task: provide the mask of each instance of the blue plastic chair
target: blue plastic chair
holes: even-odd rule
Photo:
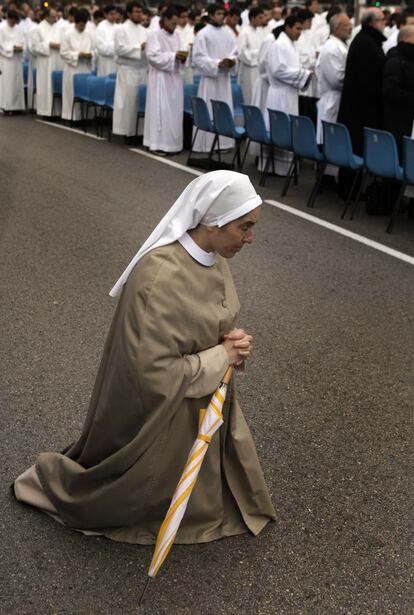
[[[414,139],[404,136],[403,139],[403,179],[401,188],[399,194],[395,203],[394,202],[393,210],[386,229],[386,232],[391,233],[397,216],[399,212],[401,200],[408,185],[414,185]]]
[[[284,150],[292,151],[292,136],[291,121],[289,115],[285,112],[272,109],[268,109],[269,116],[270,136],[273,147]],[[286,193],[289,181],[289,177],[287,177],[283,186],[281,196],[283,197]],[[297,184],[297,164],[295,164],[293,170],[294,183]],[[270,162],[270,159],[267,160],[267,166]]]
[[[147,89],[147,85],[146,84],[142,84],[138,86],[138,113],[139,117],[144,117],[145,115],[146,103]]]
[[[105,108],[112,110],[113,110],[114,103],[115,85],[116,84],[114,79],[108,76],[105,80],[105,94],[104,98],[105,102],[104,103]]]
[[[63,70],[57,71],[52,71],[51,75],[52,83],[52,101],[51,116],[53,117],[54,113],[55,101],[61,99],[62,99],[63,77]]]
[[[196,96],[197,92],[197,85],[193,83],[191,84],[184,84],[184,113],[189,114],[187,115],[192,115],[192,107],[191,100],[193,96]]]
[[[79,73],[74,75],[73,76],[73,101],[71,115],[71,122],[73,122],[73,118],[75,105],[77,103],[81,105],[81,119],[84,120],[84,112],[83,107],[84,103],[87,103],[88,97],[88,89],[87,84],[88,80],[94,73]]]
[[[137,98],[138,106],[136,122],[136,126],[135,135],[138,136],[139,119],[145,116],[146,103],[147,91],[147,84],[140,84],[137,89]]]
[[[348,194],[341,217],[343,219],[351,201],[356,186],[361,176],[363,167],[363,159],[353,153],[351,138],[348,129],[344,124],[329,122],[322,120],[323,136],[323,143],[322,148],[326,162],[341,168],[348,168],[355,171],[355,176]]]
[[[235,153],[231,164],[233,169],[236,158],[237,160],[238,167],[240,170],[241,163],[240,150],[241,144],[246,135],[245,128],[235,125],[233,116],[230,107],[226,102],[215,100],[211,100],[213,115],[213,120],[218,141],[220,135],[234,139],[236,143]]]
[[[111,79],[116,80],[116,78],[117,74],[115,73],[109,73],[107,76],[107,78]]]
[[[287,182],[286,193],[290,183],[291,178],[294,172],[294,167],[302,158],[311,160],[317,162],[317,170],[315,183],[307,202],[307,207],[313,207],[314,201],[319,190],[325,168],[327,163],[316,142],[316,135],[314,125],[310,118],[305,116],[301,116],[291,115],[292,137],[292,149],[294,153],[294,157],[289,170]]]
[[[95,111],[95,119],[97,120],[96,131],[97,136],[99,136],[103,115],[102,111],[105,104],[105,85],[106,77],[102,76],[91,76],[87,82],[87,94],[86,117],[88,119],[88,112],[90,107],[93,106]]]
[[[260,185],[264,185],[265,178],[267,170],[267,162],[271,157],[273,160],[273,150],[269,133],[266,128],[262,112],[259,107],[248,105],[243,105],[243,110],[245,122],[245,131],[247,139],[246,147],[240,170],[243,168],[248,151],[251,142],[257,142],[260,146],[260,157],[262,165],[262,171],[260,181]],[[263,146],[268,146],[270,149],[266,163],[266,165],[263,165]]]
[[[29,67],[29,63],[28,61],[24,61],[22,62],[23,72],[23,78],[24,88],[27,88],[28,86],[28,81]]]
[[[232,94],[233,108],[233,112],[234,118],[242,118],[244,115],[243,109],[244,99],[242,90],[240,86],[237,82],[232,80],[231,85]]]
[[[115,92],[116,80],[110,77],[106,77],[104,87],[104,103],[101,108],[102,114],[102,129],[101,133],[103,137],[104,120],[109,119],[114,107],[114,98]],[[112,123],[110,122],[108,125],[108,140],[111,141],[111,127]]]
[[[364,127],[364,165],[362,174],[362,178],[355,202],[350,218],[352,220],[357,208],[360,195],[364,192],[369,180],[376,177],[380,177],[403,182],[404,178],[403,170],[399,163],[398,152],[394,136],[390,133],[385,131]]]
[[[213,153],[213,151],[218,139],[214,124],[210,117],[209,111],[206,102],[201,97],[193,96],[191,100],[192,107],[193,123],[195,130],[186,164],[189,165],[191,161],[191,156],[195,141],[199,130],[214,134],[213,142],[207,159],[210,161]],[[220,151],[218,148],[218,156],[220,161]]]

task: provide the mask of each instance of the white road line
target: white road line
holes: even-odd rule
[[[76,133],[93,139],[103,141],[101,140],[106,141],[107,139],[86,132],[81,130],[65,126],[52,122],[50,122],[43,120],[36,119],[35,121],[43,124],[64,130]]]
[[[187,166],[156,155],[150,153],[143,150],[134,148],[130,148],[131,152],[150,158],[167,165],[177,168],[186,172],[198,176],[200,176],[205,173],[192,168]]]
[[[367,246],[411,265],[414,265],[414,257],[389,247],[331,223],[317,217],[274,200],[265,200],[264,202],[272,206],[310,222],[318,225]],[[153,159],[160,163],[179,169],[189,174],[200,176],[205,172],[200,171],[179,163],[155,155],[140,149],[130,147],[130,151],[148,158]],[[41,120],[35,120],[38,122],[73,132],[98,140],[107,140],[85,132],[80,130]]]
[[[296,216],[335,232],[348,238],[358,242],[412,265],[414,265],[414,258],[406,254],[391,248],[375,241],[326,221],[317,217],[274,200],[266,200],[264,201],[272,206],[292,214]]]

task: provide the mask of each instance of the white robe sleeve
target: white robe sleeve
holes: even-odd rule
[[[6,41],[4,39],[0,31],[0,55],[1,55],[7,58],[12,58],[14,54],[14,42]]]
[[[190,398],[200,398],[209,394],[213,394],[229,365],[228,355],[223,345],[218,343],[218,345],[193,355],[189,355],[185,358],[190,362],[192,371],[192,379],[190,384],[186,391],[185,397]]]
[[[32,51],[35,55],[44,56],[50,56],[50,49],[49,42],[42,40],[42,35],[37,28],[32,35],[32,45],[31,43],[32,50],[29,46],[29,51]]]
[[[141,49],[141,43],[134,45],[129,44],[126,36],[122,28],[120,28],[115,32],[114,42],[115,54],[120,57],[124,57],[126,58],[140,60],[144,54],[144,50]]]
[[[318,65],[318,74],[323,73],[323,78],[331,90],[341,91],[342,89],[345,73],[345,68],[346,64],[343,59],[343,54],[340,55],[340,52],[330,52],[332,53],[321,54]]]
[[[201,75],[208,77],[217,77],[219,72],[219,59],[209,57],[205,37],[198,34],[195,39],[192,51],[192,59],[193,67],[201,73]]]
[[[147,59],[150,65],[154,66],[157,70],[169,72],[178,72],[178,62],[176,61],[175,52],[171,51],[162,51],[161,47],[159,43],[158,36],[150,35],[147,42],[146,49],[146,53]]]
[[[265,40],[262,44],[259,51],[258,60],[258,68],[260,77],[264,80],[269,84],[269,81],[267,72],[267,68],[268,52],[271,45],[274,41],[274,37],[273,39]]]
[[[96,34],[96,45],[98,54],[102,56],[114,56],[115,52],[115,46],[114,41],[110,40],[105,34],[105,33],[98,28]]]
[[[70,31],[63,36],[63,40],[61,45],[60,52],[61,57],[70,65],[77,68],[79,61],[79,50],[73,50],[70,43]]]
[[[268,63],[270,74],[276,79],[287,85],[300,89],[304,88],[311,72],[306,69],[302,68],[296,68],[289,65],[289,57],[280,48],[275,45],[273,45],[271,50],[268,55]]]
[[[238,38],[239,61],[249,66],[257,66],[258,63],[259,49],[252,48],[248,30],[244,28],[241,32]]]

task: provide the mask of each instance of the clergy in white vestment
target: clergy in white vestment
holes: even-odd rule
[[[206,101],[212,115],[211,99],[219,100],[227,103],[232,111],[233,109],[231,82],[231,72],[235,71],[237,56],[237,44],[235,39],[222,27],[225,15],[222,5],[212,4],[207,7],[210,23],[197,34],[194,42],[192,58],[193,66],[201,75],[197,95]],[[197,152],[209,152],[213,142],[213,135],[199,130],[193,149]],[[220,136],[220,148],[225,149],[233,147],[234,140]]]
[[[59,71],[64,69],[64,63],[60,53],[61,40],[63,35],[62,29],[57,26],[56,19],[57,17],[55,9],[47,8],[42,11],[43,19],[33,32],[32,39],[32,47],[33,51],[36,56],[37,79],[37,89],[36,98],[38,115],[45,116],[52,116],[52,111],[53,92],[52,87],[52,71]],[[61,101],[58,99],[55,104],[55,114],[61,116]]]
[[[28,3],[24,2],[20,7],[21,18],[18,27],[24,32],[31,29],[35,25],[32,18],[33,16],[33,11]]]
[[[109,5],[104,8],[105,19],[101,21],[97,27],[96,32],[97,64],[97,76],[106,76],[112,73],[116,73],[117,67],[115,60],[115,32],[118,27],[116,23],[117,17],[117,12],[115,6]]]
[[[277,39],[273,32],[266,36],[260,47],[258,57],[258,75],[255,82],[252,95],[252,105],[260,108],[264,117],[267,115],[267,97],[269,86],[269,82],[267,60],[268,51],[273,42]]]
[[[188,52],[181,50],[181,41],[176,29],[178,17],[176,8],[168,7],[161,16],[159,29],[150,33],[147,41],[146,52],[149,67],[146,108],[144,128],[144,146],[161,155],[181,151],[183,147],[183,66],[186,61]]]
[[[34,92],[34,72],[36,71],[37,63],[37,58],[35,53],[33,50],[33,33],[39,25],[32,21],[24,31],[25,49],[24,54],[24,60],[28,62],[27,86],[26,95],[27,108],[32,108],[36,110],[37,96]]]
[[[263,41],[267,34],[267,32],[264,27],[264,10],[260,7],[255,7],[249,10],[249,24],[242,28],[237,41],[239,55],[238,58],[239,62],[238,69],[238,81],[243,93],[244,103],[248,105],[252,104],[252,97],[254,85],[258,74],[258,60],[259,50]]]
[[[331,33],[329,39],[322,47],[316,65],[316,73],[320,98],[317,104],[318,111],[317,132],[317,140],[319,144],[323,142],[322,120],[332,122],[336,122],[338,114],[345,72],[346,62],[348,50],[347,41],[351,37],[352,28],[350,20],[345,13],[340,13],[332,17],[329,22]]]
[[[25,44],[24,33],[18,28],[19,16],[16,10],[8,10],[5,22],[1,22],[0,29],[0,108],[7,112],[25,110],[24,87],[22,57]]]
[[[304,115],[310,118],[316,127],[317,115],[316,105],[317,97],[317,89],[316,78],[314,73],[317,57],[317,49],[312,35],[311,26],[314,16],[312,12],[307,9],[302,9],[297,12],[302,19],[303,30],[297,42],[301,66],[313,72],[308,85],[300,94],[299,99],[299,114]]]
[[[402,13],[398,16],[396,28],[391,32],[387,39],[382,45],[384,53],[386,54],[393,48],[397,46],[398,40],[398,36],[401,28],[408,25],[414,25],[414,12],[412,7],[410,7],[401,12]]]
[[[225,22],[223,28],[230,33],[233,37],[237,39],[240,33],[241,29],[240,25],[241,17],[241,10],[237,7],[231,7],[228,11],[225,18]]]
[[[288,114],[298,115],[298,105],[299,91],[304,89],[308,84],[312,72],[302,67],[296,42],[302,33],[302,19],[295,13],[285,20],[284,30],[275,42],[271,44],[267,57],[269,85],[267,100],[267,108],[282,111]],[[275,172],[279,175],[287,175],[292,156],[289,152],[276,150],[275,157]],[[265,121],[269,122],[267,116]]]
[[[146,42],[148,37],[148,29],[143,28],[140,24],[142,17],[142,7],[138,2],[132,1],[126,7],[128,19],[118,27],[115,33],[115,52],[117,67],[117,76],[114,101],[113,122],[113,133],[129,137],[135,136],[136,132],[138,108],[138,86],[147,82],[147,61],[145,51]]]
[[[92,61],[95,54],[94,45],[94,40],[91,34],[86,31],[86,25],[89,19],[88,12],[82,9],[76,12],[75,17],[75,24],[73,28],[68,28],[63,35],[60,52],[64,62],[63,80],[62,89],[62,119],[70,120],[72,116],[72,110],[74,94],[73,91],[73,78],[75,74],[84,73],[90,73],[92,68]],[[81,117],[80,105],[76,104],[74,110],[73,119],[78,121]]]
[[[188,10],[183,6],[178,5],[174,7],[176,8],[178,22],[175,30],[180,39],[180,51],[183,51],[187,53],[187,60],[184,65],[184,83],[190,84],[193,83],[193,72],[190,60],[190,56],[194,39],[194,28],[188,22]]]

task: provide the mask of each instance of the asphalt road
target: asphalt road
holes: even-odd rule
[[[254,244],[230,262],[242,304],[242,325],[255,336],[255,353],[238,384],[243,409],[252,431],[279,518],[257,538],[246,535],[202,545],[175,547],[147,594],[144,615],[281,615],[322,614],[407,615],[414,612],[413,569],[413,320],[414,290],[412,265],[265,204]],[[0,117],[0,226],[2,463],[1,468],[1,613],[21,615],[127,615],[139,612],[137,605],[151,555],[151,548],[116,543],[67,530],[36,510],[17,504],[8,486],[43,450],[60,450],[79,435],[100,356],[115,305],[107,293],[125,265],[193,175],[131,152],[119,140],[109,144],[39,123],[28,117]],[[401,217],[392,236],[384,235],[385,219],[367,217],[361,208],[356,220],[341,225],[413,256],[414,252],[414,222]],[[337,224],[341,203],[330,192],[323,192],[314,214]],[[286,202],[303,211],[311,179],[309,168],[297,187],[293,187]],[[266,198],[279,199],[280,179],[270,178],[261,194]],[[252,179],[258,178],[251,165]]]

